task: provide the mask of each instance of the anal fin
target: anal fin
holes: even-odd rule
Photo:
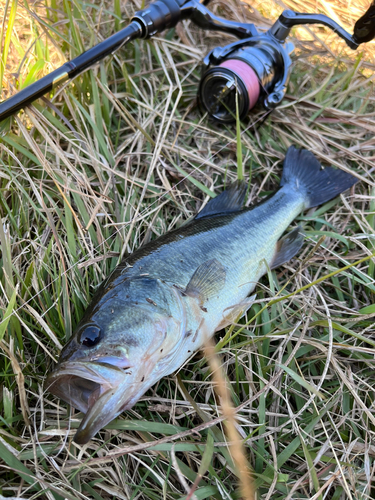
[[[293,230],[285,235],[277,242],[276,251],[273,259],[270,265],[271,269],[273,269],[283,264],[288,261],[297,254],[302,246],[304,240],[304,236],[302,232],[302,228],[299,226]]]

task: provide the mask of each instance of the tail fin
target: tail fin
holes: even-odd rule
[[[299,191],[303,191],[306,196],[306,208],[308,208],[320,205],[332,199],[356,183],[357,179],[353,176],[341,170],[330,167],[322,168],[319,162],[310,151],[303,149],[297,149],[292,145],[288,150],[285,158],[281,182],[280,186],[289,185]]]

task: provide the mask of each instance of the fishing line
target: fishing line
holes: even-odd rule
[[[174,189],[191,176],[203,166],[231,144],[234,139],[230,140],[209,157],[196,167],[193,166],[193,170],[185,176],[168,190],[163,193],[162,195],[149,205],[140,213],[135,217],[129,221],[124,222],[120,224],[122,228],[135,222],[144,216],[146,216],[149,209],[174,190]],[[25,308],[25,306],[35,299],[53,284],[64,276],[78,265],[90,259],[84,256],[45,286],[38,292],[0,321],[0,325],[9,318],[21,310]],[[268,115],[273,111],[269,110],[262,115],[255,122],[251,124],[241,132],[241,136],[247,132],[259,122],[263,124]],[[99,248],[108,241],[119,233],[115,231],[115,232],[92,249],[92,254],[99,253]],[[56,303],[56,302],[40,316],[43,317]]]

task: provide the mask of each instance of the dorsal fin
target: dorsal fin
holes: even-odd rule
[[[205,207],[199,212],[195,218],[196,219],[230,213],[240,211],[242,208],[247,189],[247,182],[238,180],[233,183],[225,190],[217,196],[209,201]]]

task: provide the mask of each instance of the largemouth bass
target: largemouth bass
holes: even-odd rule
[[[163,376],[173,373],[215,332],[230,324],[250,308],[252,301],[250,295],[262,275],[292,258],[302,246],[303,237],[298,227],[282,237],[289,224],[305,209],[321,204],[333,198],[356,182],[356,177],[331,167],[323,169],[312,153],[290,147],[285,158],[280,188],[271,198],[253,208],[242,209],[246,188],[243,183],[235,183],[207,204],[193,221],[150,242],[123,260],[110,276],[102,283],[69,342],[62,351],[58,364],[47,380],[47,389],[85,414],[74,438],[78,444],[87,443],[99,430],[125,410],[131,408],[144,393]]]

